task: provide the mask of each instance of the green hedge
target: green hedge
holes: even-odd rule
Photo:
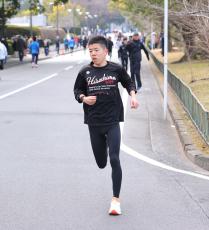
[[[12,48],[13,41],[9,39],[7,40],[8,44],[8,53],[9,55],[13,55],[14,53],[13,46]]]
[[[7,26],[5,31],[6,37],[11,38],[15,36],[15,35],[30,36],[30,27],[23,26],[19,27],[21,26],[14,26],[10,25],[12,26]],[[40,29],[37,27],[33,27],[33,34],[35,35],[39,35],[40,33]]]
[[[30,36],[30,27],[24,26],[20,26],[10,25],[6,27],[5,31],[5,35],[7,39],[8,45],[8,54],[11,55],[14,53],[12,46],[13,41],[12,40],[11,38],[17,35],[20,35],[28,37]],[[46,38],[50,39],[53,42],[51,43],[55,43],[57,32],[56,28],[46,27],[33,27],[33,35],[38,36],[40,36],[43,41]],[[59,34],[61,41],[63,40],[66,35],[66,34],[64,30],[65,29],[59,28]]]
[[[81,28],[79,27],[71,27],[69,31],[70,33],[76,35],[80,35],[81,33]]]
[[[33,27],[33,35],[38,36],[42,36],[40,37],[44,40],[46,38],[50,39],[53,43],[56,39],[56,37],[57,33],[56,28],[44,27]],[[20,35],[29,37],[30,35],[30,27],[28,26],[29,27],[24,26],[20,26],[10,25],[11,26],[7,26],[5,31],[6,37],[10,39],[11,38],[17,35]],[[64,30],[65,29],[59,28],[59,33],[60,39],[65,39],[63,38],[67,35],[66,34]]]

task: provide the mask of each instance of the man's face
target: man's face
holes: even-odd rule
[[[139,35],[134,35],[133,37],[133,41],[134,40],[136,41],[140,39]]]
[[[96,43],[88,46],[89,50],[90,56],[93,62],[96,66],[101,66],[106,62],[106,58],[107,52],[108,54],[107,47],[106,49],[103,45]]]

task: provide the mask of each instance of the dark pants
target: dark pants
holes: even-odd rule
[[[130,65],[131,77],[132,79],[135,84],[137,83],[137,87],[135,88],[140,89],[142,85],[141,80],[140,72],[141,68],[141,62],[136,62],[130,61]]]
[[[44,47],[45,56],[48,56],[49,52],[49,47]]]
[[[112,171],[113,194],[114,197],[119,197],[121,186],[122,177],[122,173],[119,156],[120,148],[121,135],[120,134],[120,128],[119,124],[113,124],[115,125],[93,126],[89,126],[89,130],[91,142],[92,147],[96,162],[99,168],[105,168],[106,164],[107,164],[108,150],[109,148],[110,165],[111,163]]]
[[[4,68],[4,60],[0,60],[0,69],[3,70]]]
[[[59,54],[60,46],[58,45],[56,45],[56,50],[58,55]]]
[[[24,51],[23,50],[19,50],[21,51],[18,51],[19,55],[19,59],[22,63],[24,55]]]
[[[38,62],[38,54],[32,54],[32,63],[33,63],[37,64]]]
[[[128,63],[128,57],[121,57],[121,63],[124,69],[127,71]]]

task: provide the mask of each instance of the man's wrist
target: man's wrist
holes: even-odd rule
[[[85,96],[85,95],[81,94],[83,95],[80,95],[80,100],[83,104]]]
[[[136,95],[135,91],[133,89],[130,93],[131,98],[132,97],[135,97]]]

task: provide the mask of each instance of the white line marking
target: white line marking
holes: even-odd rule
[[[39,84],[48,80],[52,78],[57,76],[58,74],[59,73],[54,73],[56,74],[53,74],[47,77],[40,80],[27,85],[18,89],[5,94],[0,96],[0,100],[1,100],[15,94],[25,90]]]
[[[124,113],[125,115],[127,110],[127,106],[128,96],[129,96],[126,90],[123,90],[122,98],[124,109]],[[121,141],[122,139],[124,126],[124,122],[122,122],[120,123],[121,135]]]
[[[204,175],[188,171],[179,169],[173,167],[157,161],[147,157],[141,154],[140,154],[134,150],[122,143],[121,147],[121,151],[122,150],[129,155],[130,155],[136,158],[149,164],[160,168],[179,173],[188,175],[199,178],[206,180],[209,180],[209,176]]]
[[[127,154],[136,158],[149,164],[160,168],[165,169],[169,171],[176,172],[178,173],[187,175],[206,180],[209,180],[209,176],[204,175],[197,173],[196,173],[189,171],[178,169],[173,167],[157,161],[143,155],[137,152],[124,144],[123,141],[122,137],[123,135],[124,123],[120,123],[121,133],[121,150],[125,152]],[[124,106],[124,114],[126,114],[127,108],[128,95],[126,91],[127,90],[123,90],[122,98]]]
[[[73,66],[69,66],[65,68],[66,71],[73,68]]]

